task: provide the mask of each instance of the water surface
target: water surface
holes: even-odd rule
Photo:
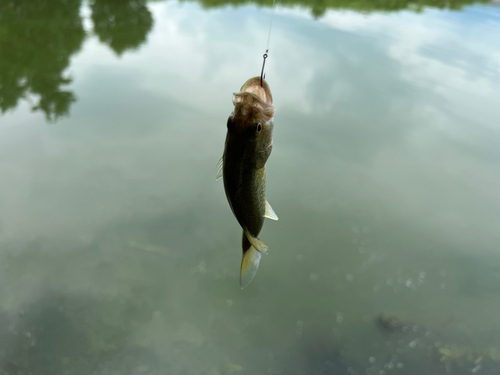
[[[500,8],[494,4],[464,3],[278,2],[275,12],[266,73],[276,104],[274,148],[267,165],[267,197],[281,220],[266,222],[260,237],[270,248],[254,281],[243,291],[238,285],[241,231],[228,206],[221,183],[215,181],[215,166],[223,151],[226,119],[232,110],[231,96],[249,77],[259,74],[271,15],[270,2],[255,3],[71,1],[5,2],[0,4],[0,300],[0,369],[7,374],[432,374],[497,374],[500,370],[500,132]]]

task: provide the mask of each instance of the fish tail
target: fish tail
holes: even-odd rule
[[[261,253],[267,253],[268,247],[261,240],[256,237],[252,236],[247,230],[244,230],[244,234],[245,234],[249,242],[255,249]]]
[[[242,244],[243,254],[240,273],[240,286],[243,290],[252,280],[257,272],[261,257],[261,253],[253,247],[248,238],[245,232],[243,232]]]

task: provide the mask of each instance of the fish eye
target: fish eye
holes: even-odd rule
[[[257,133],[260,133],[261,129],[262,131],[262,127],[261,123],[258,123],[256,129]]]

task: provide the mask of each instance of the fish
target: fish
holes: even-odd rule
[[[227,121],[227,131],[223,155],[217,165],[217,180],[222,178],[225,192],[230,208],[243,231],[242,240],[242,260],[240,270],[240,285],[242,289],[250,283],[257,272],[262,254],[266,254],[268,247],[258,237],[264,222],[264,217],[278,221],[278,217],[266,199],[266,173],[265,166],[273,147],[273,134],[275,109],[270,88],[267,82],[259,77],[253,77],[246,81],[241,88],[239,93],[234,93],[232,98],[234,109]]]

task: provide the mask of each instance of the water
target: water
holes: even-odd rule
[[[268,198],[281,220],[266,222],[260,238],[271,248],[253,282],[243,291],[238,286],[241,231],[227,204],[221,182],[215,182],[215,166],[222,153],[226,119],[232,109],[231,96],[249,77],[259,74],[267,36],[272,3],[226,3],[115,1],[23,1],[0,2],[0,251],[0,369],[6,374],[380,374],[500,374],[500,128],[500,9],[497,3],[395,2],[277,3],[266,70],[276,105],[274,148],[268,163]]]

